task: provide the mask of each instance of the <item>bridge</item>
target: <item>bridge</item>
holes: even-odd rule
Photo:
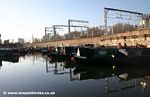
[[[102,45],[109,46],[117,46],[120,42],[123,46],[125,42],[127,45],[128,46],[134,46],[138,43],[139,44],[146,45],[144,46],[150,47],[150,28],[142,28],[144,29],[140,29],[135,31],[120,33],[116,34],[111,34],[94,37],[82,38],[81,38],[65,40],[53,41],[45,42],[35,43],[27,44],[24,46],[29,47],[34,47],[32,46],[40,47],[55,46],[53,47],[66,46],[74,46],[88,44]]]

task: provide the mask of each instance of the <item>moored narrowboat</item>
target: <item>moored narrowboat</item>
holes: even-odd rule
[[[77,54],[73,57],[75,57],[75,60],[77,63],[87,65],[85,64],[97,65],[101,65],[101,66],[105,64],[106,63],[105,60],[102,59],[105,57],[112,57],[112,56],[115,52],[116,50],[115,49],[105,48],[98,47],[94,48],[84,47],[80,47],[82,48],[78,48]]]
[[[112,66],[117,65],[118,67],[125,66],[140,66],[140,64],[150,64],[150,48],[129,48],[121,49],[115,48],[111,48],[103,47],[105,48],[99,47],[95,48],[79,48],[78,51],[79,55],[78,53],[75,57],[75,61],[79,64],[84,64],[84,65],[88,64],[92,65],[107,66]]]

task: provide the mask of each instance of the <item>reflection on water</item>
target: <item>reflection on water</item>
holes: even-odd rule
[[[123,90],[129,89],[132,88],[136,88],[137,86],[141,86],[142,89],[145,89],[146,88],[148,83],[150,80],[150,73],[149,71],[150,69],[144,68],[136,68],[132,69],[130,68],[122,69],[114,71],[110,68],[103,68],[83,66],[76,66],[76,68],[74,70],[74,74],[77,75],[77,79],[80,80],[86,80],[93,79],[97,80],[100,79],[104,79],[105,81],[105,93],[117,92]]]
[[[2,66],[2,61],[10,62],[15,63],[19,62],[19,56],[17,55],[15,56],[6,56],[8,57],[4,56],[0,56],[0,69]]]
[[[128,97],[126,96],[133,97],[149,97],[150,95],[149,90],[150,92],[150,68],[122,68],[114,70],[111,68],[105,68],[93,66],[88,66],[77,64],[69,60],[56,62],[57,61],[52,61],[49,57],[36,54],[34,55],[27,55],[23,57],[18,58],[17,62],[15,57],[15,61],[3,59],[1,58],[0,64],[2,67],[0,70],[0,79],[1,77],[0,84],[1,87],[0,92],[0,97],[4,96],[5,97],[10,96],[8,95],[3,95],[3,91],[55,91],[56,94],[50,96],[59,97],[92,97],[90,96],[97,97],[121,97],[119,96]],[[16,97],[16,94],[12,96]]]

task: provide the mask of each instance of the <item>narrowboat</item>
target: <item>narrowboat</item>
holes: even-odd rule
[[[150,48],[123,48],[125,49],[113,48],[102,47],[92,48],[88,48],[82,47],[84,48],[78,48],[78,52],[77,53],[74,57],[75,57],[75,61],[79,64],[84,64],[84,65],[88,64],[92,65],[107,66],[112,66],[116,65],[120,67],[123,66],[136,66],[134,65],[140,66],[140,64],[150,65]]]

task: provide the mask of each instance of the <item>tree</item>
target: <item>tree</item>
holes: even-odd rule
[[[88,37],[98,36],[104,33],[103,29],[101,29],[98,27],[94,27],[92,28],[88,28],[87,32],[86,36],[87,34],[87,38]]]
[[[124,23],[126,24],[120,23],[118,23],[112,26],[113,28],[113,32],[115,33],[119,33],[132,31],[137,29],[137,26],[135,25],[128,24]]]

